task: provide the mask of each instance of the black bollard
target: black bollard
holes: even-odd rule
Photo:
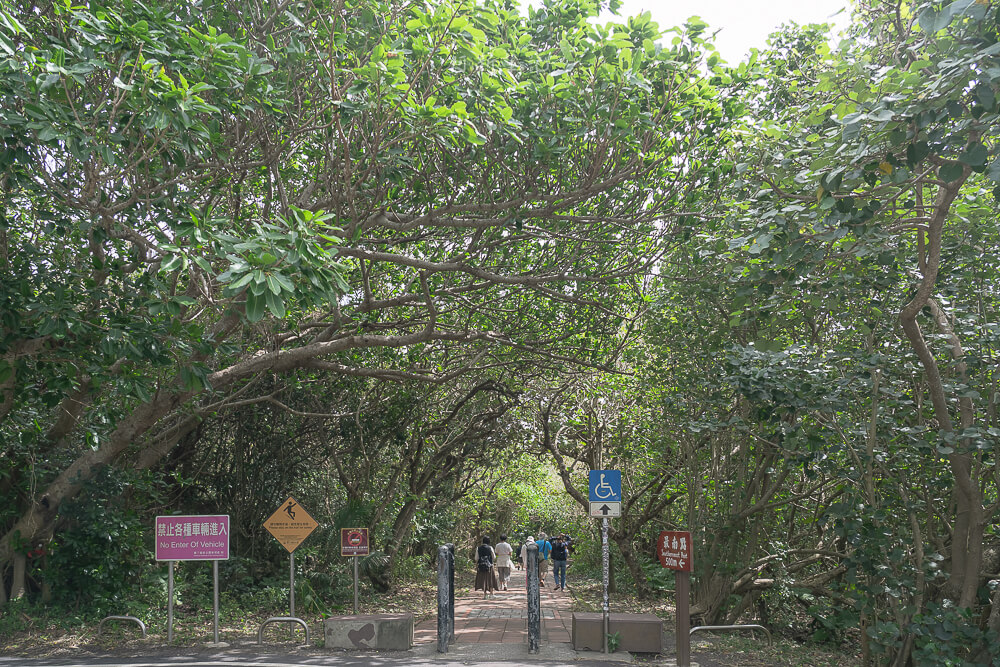
[[[438,644],[438,653],[448,653],[448,643],[451,633],[449,626],[449,602],[450,588],[449,583],[450,567],[448,547],[441,545],[438,550],[438,620],[437,624]]]
[[[529,544],[525,554],[525,561],[527,585],[528,637],[528,648],[529,654],[538,654],[540,649],[541,625],[540,602],[540,591],[538,565],[538,544]]]
[[[449,550],[449,592],[449,643],[455,643],[455,546],[451,543],[446,544]]]

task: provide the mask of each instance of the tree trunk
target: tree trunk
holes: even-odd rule
[[[950,412],[940,368],[922,333],[917,317],[925,307],[930,307],[938,326],[948,338],[953,358],[958,359],[957,370],[961,376],[964,369],[962,349],[944,314],[932,298],[940,268],[943,229],[947,214],[965,178],[940,188],[934,207],[934,215],[925,230],[918,231],[918,241],[923,254],[919,259],[922,277],[912,298],[899,313],[899,320],[906,336],[922,365],[934,413],[942,433],[954,436],[956,431]],[[950,571],[945,593],[961,607],[968,608],[975,604],[983,555],[984,512],[980,487],[973,477],[973,457],[965,447],[957,446],[947,456],[954,481],[953,494],[955,508]],[[972,401],[963,397],[960,401],[960,424],[963,429],[973,424]]]
[[[15,600],[21,598],[26,594],[26,569],[27,559],[25,554],[16,552],[13,556],[13,575],[10,599]]]
[[[644,571],[636,557],[631,545],[634,535],[626,535],[616,533],[613,538],[618,547],[622,557],[635,583],[637,596],[641,599],[649,596],[651,591]]]
[[[400,550],[402,542],[411,527],[413,518],[418,508],[416,500],[410,499],[404,505],[397,514],[392,531],[393,538],[387,546],[385,552],[389,560],[388,569],[392,571]]]
[[[725,608],[725,603],[731,591],[733,583],[733,576],[723,575],[711,570],[707,577],[699,577],[695,589],[695,598],[690,612],[693,619],[699,618],[698,624],[717,624],[722,613]]]
[[[106,444],[97,450],[88,450],[81,455],[57,477],[52,481],[0,540],[0,568],[12,562],[17,566],[14,544],[16,535],[22,541],[30,544],[45,543],[52,534],[60,505],[65,501],[75,496],[87,481],[93,477],[101,467],[108,465],[160,419],[190,397],[191,393],[169,394],[164,392],[152,401],[137,408],[129,417],[122,421],[109,438]]]

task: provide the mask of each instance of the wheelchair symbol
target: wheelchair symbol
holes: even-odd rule
[[[605,482],[605,474],[601,472],[599,484],[596,485],[593,492],[596,497],[601,500],[605,500],[613,497],[616,495],[612,486]]]

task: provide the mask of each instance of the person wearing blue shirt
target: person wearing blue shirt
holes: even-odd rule
[[[550,542],[546,538],[545,532],[540,532],[536,542],[538,546],[538,558],[539,560],[538,567],[540,587],[545,587],[545,576],[549,569],[549,559],[552,547]]]

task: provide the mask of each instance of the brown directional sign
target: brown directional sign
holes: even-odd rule
[[[665,568],[683,572],[692,572],[693,546],[690,531],[661,531],[658,543],[658,552],[661,564]]]
[[[341,528],[341,556],[365,556],[369,555],[369,541],[368,528]]]
[[[319,524],[290,496],[264,523],[264,527],[291,553],[314,531]]]

